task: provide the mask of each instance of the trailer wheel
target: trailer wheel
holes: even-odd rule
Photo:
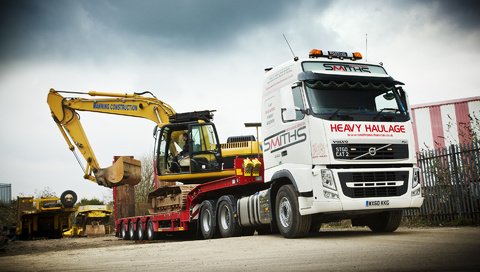
[[[129,226],[128,228],[130,240],[136,240],[136,235],[134,227],[135,223],[132,221],[129,222]]]
[[[223,238],[239,236],[241,235],[241,227],[237,223],[234,216],[234,212],[233,207],[231,203],[227,201],[221,201],[218,207],[218,217],[217,215],[218,222],[218,226],[220,234]]]
[[[129,234],[127,230],[127,227],[125,222],[122,222],[121,225],[121,238],[125,240],[127,240],[129,238]]]
[[[147,223],[146,235],[147,240],[151,241],[155,239],[155,235],[154,226],[153,222],[150,220],[148,220]]]
[[[137,223],[137,239],[140,240],[144,240],[144,232],[142,228],[142,222],[139,220]]]
[[[389,211],[380,213],[375,215],[370,218],[369,219],[367,226],[374,232],[394,232],[399,226],[401,222],[402,216],[402,212],[401,210],[398,210],[394,211]]]
[[[214,237],[215,233],[215,228],[214,224],[215,216],[214,209],[211,201],[206,200],[202,202],[202,208],[201,208],[199,220],[200,228],[202,235],[203,239],[211,239]]]
[[[276,219],[279,231],[286,238],[297,238],[305,236],[309,232],[312,218],[311,215],[306,215],[302,216],[299,212],[298,195],[295,189],[292,185],[288,184],[289,185],[283,185],[279,190],[276,196]]]

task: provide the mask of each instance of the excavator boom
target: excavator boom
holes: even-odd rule
[[[138,184],[141,180],[141,165],[139,161],[129,157],[120,157],[112,166],[105,168],[101,168],[81,124],[79,116],[77,111],[86,111],[119,115],[136,117],[148,119],[154,122],[160,127],[164,124],[169,123],[169,118],[176,114],[172,107],[154,97],[143,96],[148,92],[137,94],[126,94],[97,92],[93,91],[86,93],[58,91],[51,88],[47,99],[51,112],[52,116],[69,147],[70,150],[74,153],[84,172],[84,178],[110,188],[115,186],[127,184],[134,185]],[[88,98],[73,97],[75,98],[63,97],[60,93],[80,94],[84,95]],[[86,167],[83,166],[75,152],[76,150],[80,151],[86,162]]]

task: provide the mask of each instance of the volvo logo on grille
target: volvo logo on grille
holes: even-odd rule
[[[374,147],[370,147],[368,150],[368,154],[371,156],[375,156],[377,151],[378,150]]]

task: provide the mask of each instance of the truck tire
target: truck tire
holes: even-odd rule
[[[145,236],[144,230],[142,228],[142,222],[139,220],[137,223],[137,227],[136,231],[137,239],[140,240],[140,241],[145,239],[144,234]]]
[[[150,220],[147,221],[146,236],[147,240],[151,241],[155,239],[156,237],[154,229],[154,225],[152,221]]]
[[[211,239],[214,237],[215,233],[215,228],[214,224],[215,220],[215,216],[213,205],[211,201],[207,200],[206,200],[202,202],[202,205],[199,220],[200,229],[202,236],[203,239]]]
[[[72,208],[76,202],[77,200],[77,195],[74,191],[70,190],[66,190],[68,191],[64,191],[61,195],[60,200],[62,204],[65,208]]]
[[[311,215],[306,215],[302,216],[299,212],[298,195],[293,185],[289,184],[287,185],[283,185],[279,190],[276,196],[275,209],[275,214],[278,228],[280,233],[286,238],[297,238],[305,236],[309,233],[310,228],[312,219]]]
[[[242,230],[240,226],[235,219],[234,210],[233,205],[228,201],[224,200],[219,203],[218,209],[218,213],[217,217],[218,221],[217,223],[220,235],[224,238],[240,236]]]
[[[128,228],[130,240],[136,240],[136,235],[134,225],[136,224],[132,221],[129,222],[129,226]]]
[[[127,226],[125,222],[122,222],[121,225],[121,230],[120,234],[122,239],[124,240],[128,240],[129,238],[129,232],[127,230]]]
[[[396,211],[392,211],[382,212],[378,214],[377,214],[370,219],[367,225],[373,232],[394,232],[399,226],[401,222],[402,216],[402,210],[394,210]]]

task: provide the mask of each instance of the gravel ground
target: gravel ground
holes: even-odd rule
[[[112,236],[93,238],[76,238],[52,240],[20,241],[11,242],[4,251],[0,253],[0,271],[56,271],[60,270],[89,271],[174,270],[181,271],[369,271],[480,271],[480,227],[461,227],[459,228],[401,228],[394,233],[378,235],[362,228],[344,229],[328,229],[309,237],[301,239],[285,239],[278,235],[270,235],[207,240],[183,240],[178,237],[151,243],[143,242],[124,241]]]

